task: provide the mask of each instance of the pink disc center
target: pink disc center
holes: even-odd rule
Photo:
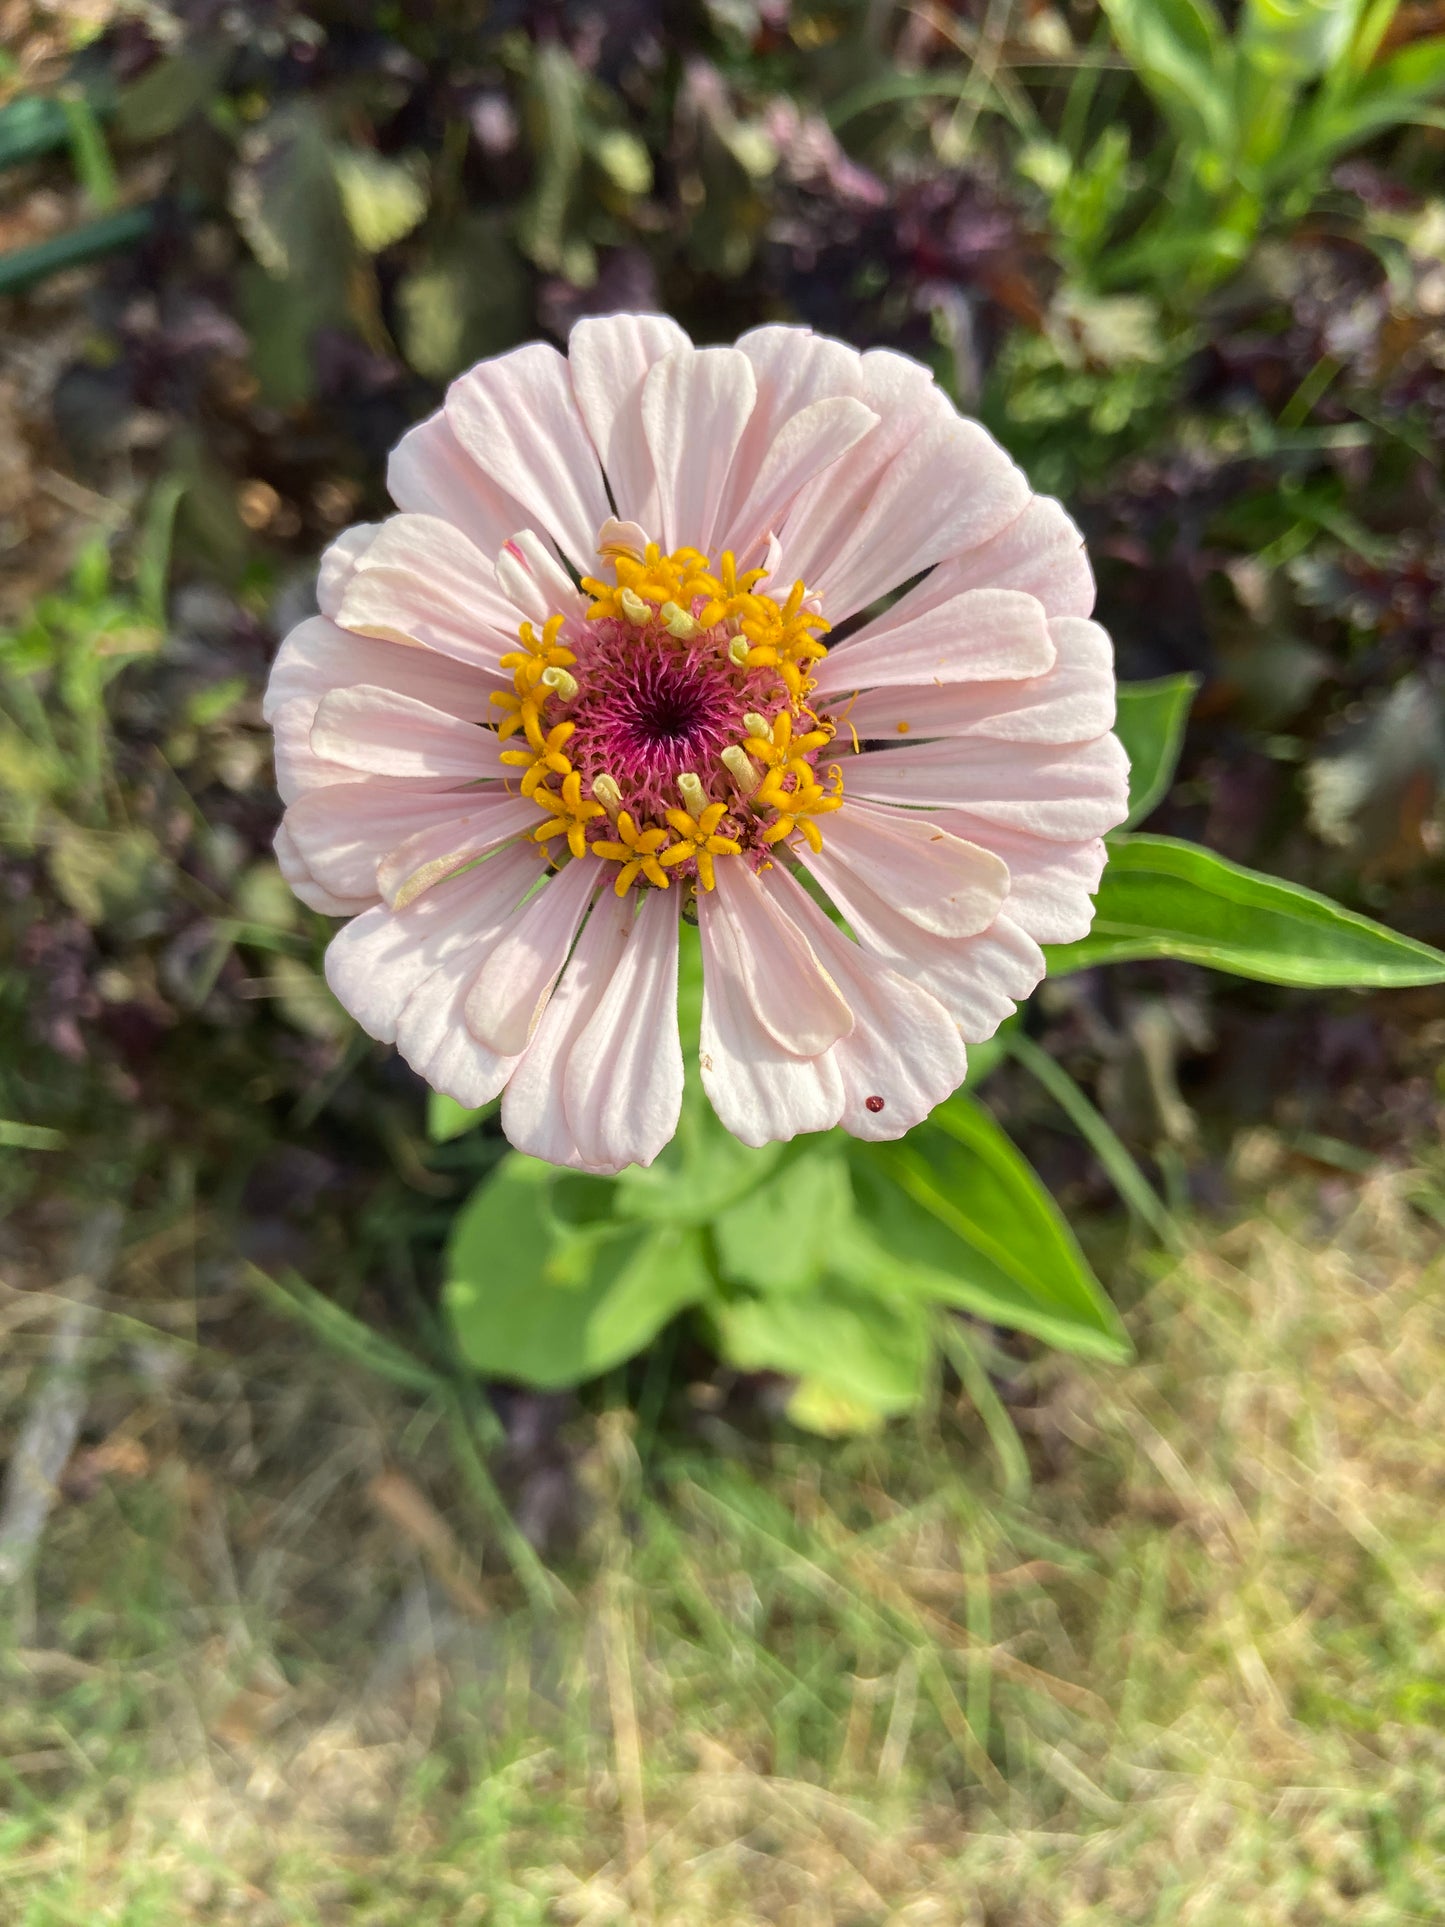
[[[726,637],[717,631],[702,632],[681,643],[655,623],[639,630],[613,618],[592,622],[573,644],[578,695],[569,705],[549,710],[547,721],[569,720],[577,727],[565,750],[590,792],[593,781],[604,773],[618,782],[632,814],[660,817],[666,809],[679,807],[678,775],[695,773],[710,792],[724,780],[721,752],[747,734],[742,716],[751,709],[770,716],[777,706],[774,673],[741,669],[726,656]]]

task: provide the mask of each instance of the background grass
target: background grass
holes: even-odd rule
[[[1005,1389],[1022,1454],[1006,1465],[956,1393],[882,1439],[826,1448],[722,1409],[709,1384],[680,1384],[645,1437],[634,1406],[607,1402],[565,1428],[582,1532],[548,1613],[527,1606],[511,1576],[481,1557],[485,1526],[459,1489],[435,1420],[246,1311],[200,1343],[113,1329],[98,1394],[119,1417],[51,1528],[30,1618],[12,1629],[0,1739],[8,1781],[0,1917],[26,1923],[527,1921],[1089,1923],[1426,1923],[1444,1912],[1440,1483],[1445,1327],[1431,1179],[1400,1173],[1274,1188],[1256,1220],[1198,1237],[1178,1262],[1155,1265],[1131,1319],[1142,1357],[1130,1371],[1048,1362],[1019,1367]],[[44,1327],[37,1304],[27,1307],[10,1371]]]

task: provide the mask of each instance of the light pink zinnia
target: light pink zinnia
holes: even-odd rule
[[[322,560],[317,615],[283,642],[266,696],[286,814],[276,845],[283,872],[307,904],[351,919],[327,953],[328,983],[364,1028],[467,1107],[503,1093],[502,1124],[514,1146],[542,1158],[605,1174],[653,1160],[675,1131],[684,1079],[676,1009],[679,917],[697,918],[704,962],[701,1081],[725,1127],[752,1146],[840,1124],[862,1138],[899,1137],[960,1084],[967,1041],[986,1039],[1044,975],[1043,944],[1087,932],[1108,830],[1125,817],[1127,761],[1115,736],[1112,646],[1089,616],[1094,589],[1077,528],[911,360],[770,325],[727,348],[698,348],[668,319],[622,315],[579,322],[565,355],[536,343],[476,366],[393,452],[388,481],[399,515],[345,532]]]

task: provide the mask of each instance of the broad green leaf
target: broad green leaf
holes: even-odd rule
[[[430,1089],[427,1101],[427,1136],[431,1143],[438,1144],[448,1142],[476,1128],[498,1109],[496,1100],[477,1109],[468,1109],[449,1096]]]
[[[736,1299],[713,1307],[723,1357],[741,1370],[773,1370],[813,1381],[841,1399],[883,1415],[906,1411],[921,1396],[931,1352],[929,1311],[923,1302],[900,1293],[889,1296],[828,1276],[813,1291]]]
[[[856,1148],[853,1167],[860,1213],[874,1242],[920,1292],[995,1322],[1028,1331],[1061,1348],[1116,1360],[1127,1359],[1132,1349],[1120,1322],[1053,1200],[989,1113],[961,1092],[934,1111],[931,1122],[898,1145]]]
[[[1097,895],[1095,922],[1086,939],[1048,951],[1051,974],[1137,958],[1176,958],[1260,981],[1296,987],[1392,988],[1445,982],[1445,954],[1345,909],[1313,891],[1240,867],[1190,843],[1141,834],[1116,839]]]
[[[764,1293],[806,1291],[816,1286],[839,1239],[846,1239],[855,1212],[846,1158],[841,1148],[829,1145],[786,1161],[780,1171],[714,1219],[713,1227],[719,1270],[733,1283],[751,1286]]]
[[[785,1409],[789,1421],[800,1429],[825,1437],[839,1437],[871,1434],[883,1430],[887,1414],[867,1402],[838,1389],[823,1377],[806,1375],[798,1380]]]
[[[1116,730],[1130,759],[1128,827],[1143,821],[1165,796],[1172,781],[1182,743],[1188,712],[1200,679],[1191,675],[1174,675],[1150,681],[1119,684]]]
[[[677,1312],[707,1296],[713,1287],[700,1232],[673,1226],[650,1228],[603,1221],[568,1223],[554,1203],[570,1216],[580,1201],[590,1210],[595,1200],[567,1193],[555,1200],[553,1168],[513,1153],[473,1195],[456,1220],[448,1248],[444,1302],[464,1357],[477,1371],[549,1390],[595,1377],[634,1354]]]
[[[697,1072],[695,1040],[691,1052],[684,1046],[688,1074],[677,1133],[650,1167],[627,1167],[616,1181],[616,1213],[621,1217],[657,1222],[705,1225],[769,1178],[787,1154],[784,1145],[775,1143],[756,1148],[744,1145],[724,1129],[703,1093]],[[687,1000],[689,985],[684,974],[682,996]],[[687,1037],[687,1014],[683,1012],[683,1036]],[[684,962],[689,953],[684,943]]]

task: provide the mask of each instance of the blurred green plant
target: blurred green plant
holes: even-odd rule
[[[1336,159],[1382,132],[1413,123],[1437,124],[1445,95],[1445,35],[1432,35],[1382,55],[1400,0],[1245,0],[1231,26],[1212,0],[1101,0],[1118,45],[1172,131],[1175,151],[1156,154],[1147,199],[1129,202],[1127,140],[1118,128],[1105,129],[1088,152],[1055,169],[1054,216],[1062,240],[1103,289],[1151,285],[1180,306],[1237,269],[1267,223],[1303,216],[1318,196]]]

